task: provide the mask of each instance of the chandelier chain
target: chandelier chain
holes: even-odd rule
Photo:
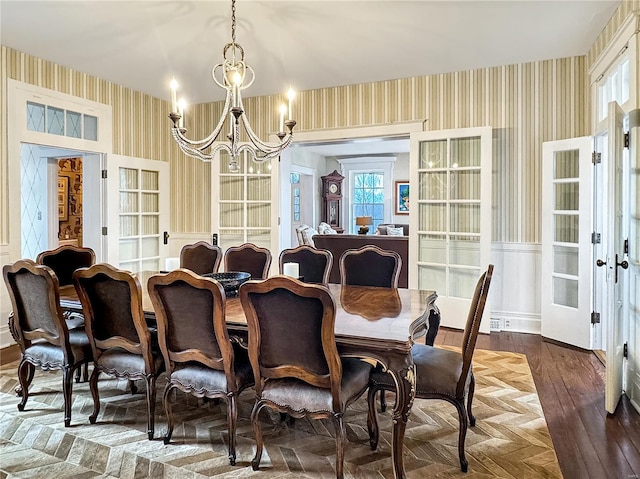
[[[235,34],[236,26],[236,13],[235,0],[232,0],[232,23],[231,28],[232,32],[232,44],[234,44],[235,46],[236,40],[236,32]]]

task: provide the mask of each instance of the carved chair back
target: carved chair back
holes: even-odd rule
[[[226,272],[246,272],[250,274],[252,279],[265,279],[267,278],[272,259],[271,253],[268,249],[257,246],[251,243],[246,243],[236,247],[231,247],[226,250],[224,257],[224,268]]]
[[[196,243],[184,245],[181,250],[180,255],[180,267],[190,270],[199,275],[218,272],[219,266],[223,256],[222,251],[218,246],[212,245],[204,241],[200,241]]]
[[[283,250],[279,257],[279,272],[283,275],[284,267],[284,263],[293,262],[299,264],[299,273],[305,283],[324,284],[328,283],[330,273],[333,262],[333,256],[331,252],[327,250],[314,248],[308,245],[302,245],[295,248],[287,249]]]
[[[345,285],[362,286],[369,286],[393,288],[397,288],[402,261],[399,252],[384,250],[374,245],[368,245],[357,249],[349,249],[342,254],[339,265],[340,269],[341,284]]]
[[[99,361],[100,357],[105,351],[115,348],[120,348],[130,353],[141,355],[144,359],[146,374],[156,373],[152,353],[151,336],[143,312],[141,287],[137,277],[127,271],[120,270],[110,265],[102,263],[77,270],[73,276],[75,286],[80,298],[85,318],[87,334],[92,347],[95,360]]]
[[[96,256],[94,250],[88,247],[79,247],[71,245],[64,245],[52,250],[43,251],[36,258],[36,263],[48,266],[54,271],[58,278],[59,285],[64,286],[73,284],[73,273],[76,269],[93,265],[96,261]]]
[[[335,314],[335,304],[328,290],[324,286],[307,284],[285,276],[276,276],[263,281],[250,281],[242,285],[239,291],[240,299],[246,316],[249,329],[249,356],[254,373],[256,393],[260,398],[265,380],[272,378],[295,378],[318,388],[330,390],[332,395],[334,411],[341,412],[340,387],[342,375],[342,368],[336,345],[334,332]]]

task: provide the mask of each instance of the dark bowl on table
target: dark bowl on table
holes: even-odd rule
[[[250,273],[244,272],[221,272],[217,273],[210,273],[204,274],[201,276],[212,278],[218,281],[222,286],[226,294],[229,295],[237,294],[238,288],[251,277]]]

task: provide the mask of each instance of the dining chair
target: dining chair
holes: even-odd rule
[[[47,266],[37,264],[31,260],[25,259],[3,266],[3,275],[12,303],[13,311],[9,319],[10,330],[21,350],[21,358],[18,368],[18,377],[22,399],[18,406],[19,411],[23,411],[29,396],[28,390],[37,367],[44,371],[61,369],[63,375],[64,421],[66,427],[70,427],[71,415],[71,399],[73,384],[73,372],[92,360],[92,353],[86,333],[79,329],[69,331],[60,306],[59,287],[55,273]]]
[[[267,278],[272,259],[271,253],[268,249],[257,246],[251,243],[244,243],[243,245],[228,248],[225,253],[224,258],[224,268],[226,272],[246,272],[250,274],[252,279],[265,279]]]
[[[251,419],[257,444],[256,454],[252,461],[252,468],[258,471],[263,449],[263,441],[259,417],[260,411],[265,407],[297,418],[308,417],[312,419],[331,418],[336,429],[336,478],[343,478],[345,428],[343,416],[348,406],[363,394],[368,386],[371,365],[356,358],[341,358],[338,353],[334,331],[336,307],[329,290],[325,286],[308,284],[285,276],[276,276],[263,281],[249,281],[239,288],[239,297],[247,319],[249,356],[255,380],[256,401],[251,414]]]
[[[475,386],[475,380],[472,368],[472,361],[480,325],[487,299],[494,266],[491,263],[478,280],[470,307],[464,331],[461,351],[455,351],[419,344],[414,344],[411,352],[415,368],[416,384],[415,397],[422,399],[439,399],[447,401],[455,406],[458,413],[459,423],[458,453],[462,472],[467,472],[468,464],[465,454],[465,441],[468,425],[475,426],[476,420],[472,413],[472,404]],[[391,375],[376,369],[371,374],[368,396],[368,425],[372,450],[376,450],[379,436],[375,403],[375,396],[378,391],[395,391],[395,384]]]
[[[80,247],[72,245],[63,245],[51,250],[47,250],[38,254],[36,258],[36,263],[48,266],[52,269],[58,278],[58,282],[60,287],[73,285],[73,273],[76,269],[93,265],[96,261],[96,256],[94,250],[88,247]],[[84,318],[82,314],[66,311],[64,315],[68,328],[71,330],[77,329],[84,330]],[[84,372],[84,381],[86,381],[88,376],[88,363],[85,363]],[[76,382],[80,381],[80,369],[77,369]]]
[[[217,246],[204,241],[200,241],[193,244],[188,244],[183,246],[180,253],[180,267],[190,270],[199,275],[218,272],[219,266],[222,259],[222,250]]]
[[[329,277],[333,261],[333,254],[327,250],[319,249],[306,245],[302,245],[297,247],[283,250],[279,256],[279,270],[280,274],[284,274],[284,264],[291,262],[299,264],[299,274],[302,278],[302,281],[306,283],[323,284],[328,284]]]
[[[230,464],[234,466],[236,459],[235,445],[238,395],[246,388],[253,385],[254,379],[246,350],[232,342],[227,331],[225,319],[226,300],[223,288],[216,280],[200,276],[188,270],[176,270],[167,274],[154,275],[148,279],[148,290],[156,315],[159,343],[167,370],[168,380],[164,391],[163,400],[168,424],[163,443],[168,444],[172,436],[174,420],[170,397],[171,390],[177,389],[198,398],[226,399],[229,441],[228,456]]]
[[[89,418],[91,424],[95,424],[100,408],[98,381],[99,375],[103,373],[114,377],[128,379],[133,395],[136,391],[133,381],[141,378],[146,384],[147,414],[147,431],[149,439],[154,439],[155,384],[157,376],[163,372],[164,364],[160,353],[145,320],[142,305],[142,293],[140,284],[136,276],[127,271],[120,270],[108,264],[100,263],[87,268],[82,268],[75,271],[73,277],[85,318],[87,335],[93,351],[94,367],[90,380],[90,388],[94,404],[93,412]]]
[[[73,273],[76,269],[93,265],[96,261],[96,256],[94,250],[88,247],[79,247],[71,245],[63,245],[51,250],[43,251],[37,255],[36,262],[49,267],[53,270],[58,278],[59,286],[73,285]]]
[[[374,245],[367,245],[356,249],[351,249],[347,250],[341,255],[339,264],[341,283],[343,285],[362,286],[385,287],[397,288],[402,261],[399,253],[394,251],[384,250]]]

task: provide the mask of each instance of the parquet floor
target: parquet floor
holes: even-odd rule
[[[293,424],[282,422],[276,413],[262,416],[265,445],[260,471],[254,472],[249,465],[255,448],[249,417],[253,401],[252,390],[241,395],[238,426],[238,461],[236,466],[227,465],[225,408],[223,404],[206,403],[179,393],[175,401],[176,424],[171,444],[165,446],[160,438],[166,425],[159,393],[156,414],[156,439],[150,442],[146,436],[145,396],[143,392],[133,396],[125,391],[126,381],[100,380],[102,406],[97,425],[88,424],[92,403],[87,383],[74,384],[72,427],[64,428],[62,418],[61,374],[37,372],[32,387],[34,393],[23,413],[16,410],[18,399],[13,392],[16,385],[16,362],[0,368],[0,477],[33,478],[76,477],[165,478],[243,477],[270,478],[334,478],[335,444],[333,428],[329,421],[296,420]],[[460,473],[457,455],[457,416],[453,407],[441,401],[415,400],[405,439],[405,464],[408,478],[562,478],[561,472],[526,357],[521,354],[477,350],[474,362],[477,385],[474,406],[478,426],[470,428],[467,438],[468,474]],[[391,413],[380,414],[380,447],[374,452],[369,449],[366,425],[366,401],[362,398],[347,411],[347,439],[345,459],[345,478],[392,478],[390,452]],[[164,385],[160,379],[159,392]]]

